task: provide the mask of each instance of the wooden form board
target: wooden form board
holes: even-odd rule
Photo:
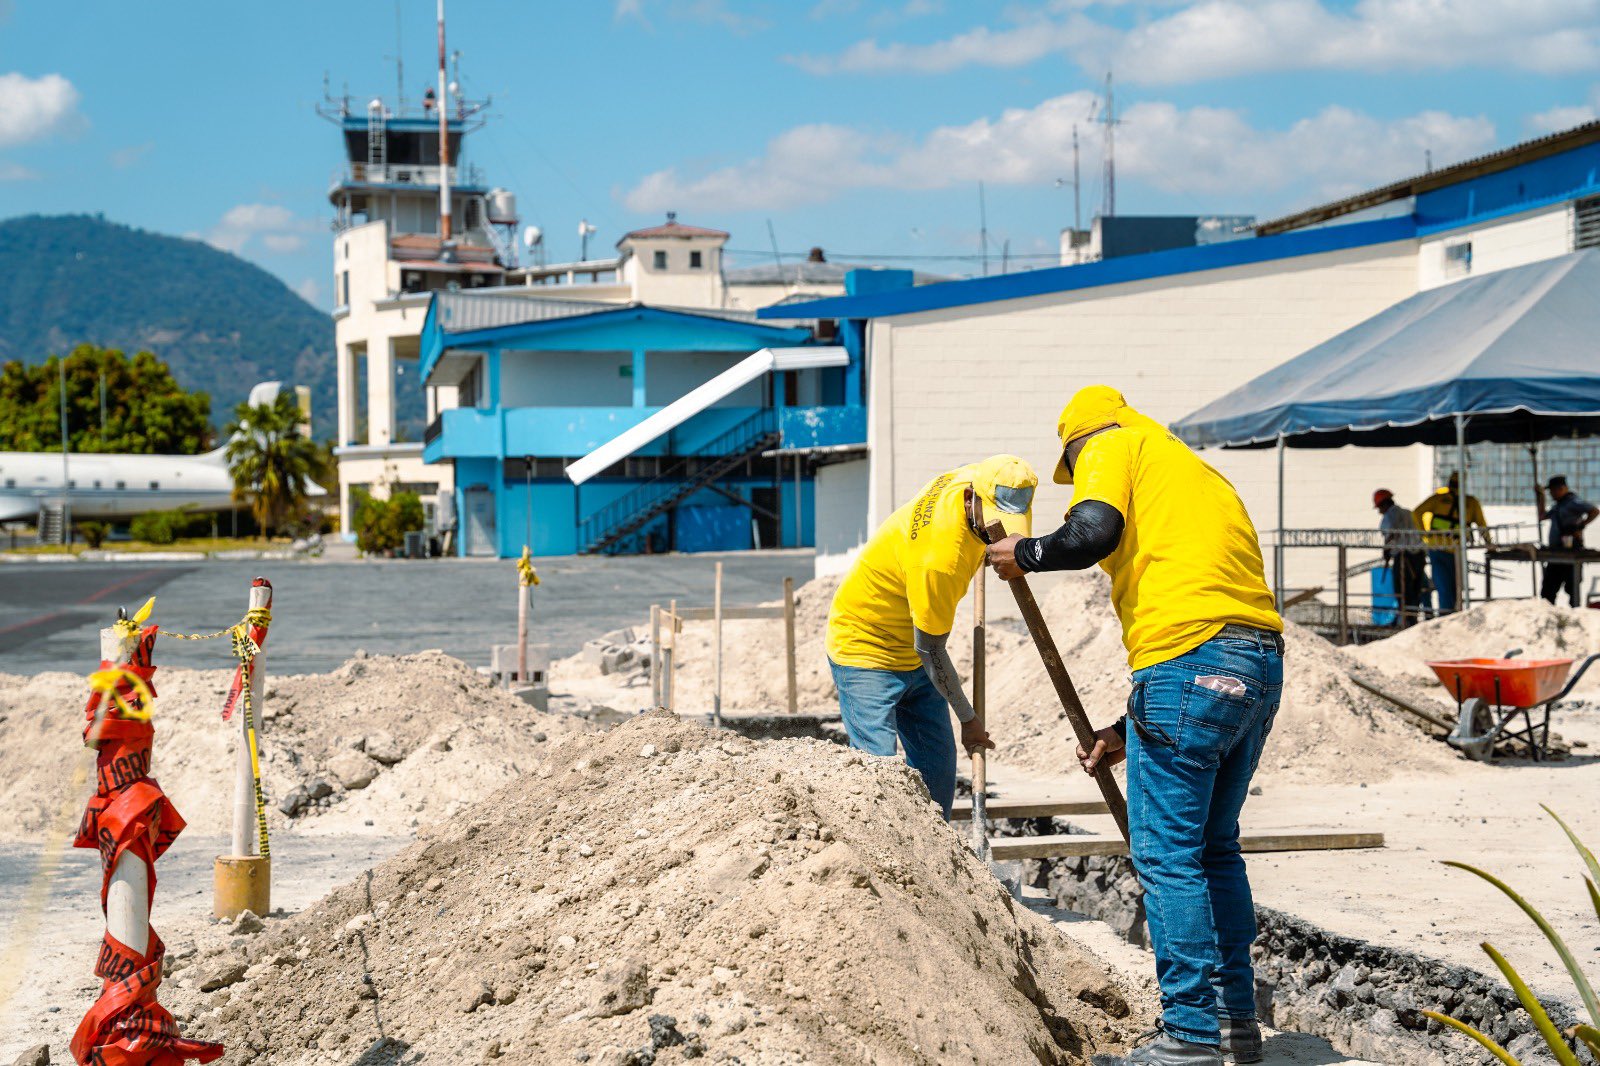
[[[1071,800],[1060,799],[1020,800],[989,798],[986,805],[986,814],[989,819],[1019,819],[1026,818],[1104,815],[1109,813],[1109,807],[1102,798]],[[964,821],[971,819],[971,800],[957,800],[952,811],[952,821]]]
[[[737,620],[780,619],[785,618],[785,608],[781,605],[774,606],[725,606],[722,610],[723,621]],[[702,607],[700,608],[679,608],[676,613],[679,621],[711,621],[715,619],[715,607]]]
[[[991,840],[992,857],[996,860],[1128,855],[1128,845],[1119,835],[1060,835],[995,838]],[[1377,848],[1384,847],[1384,834],[1341,831],[1281,831],[1244,833],[1240,837],[1241,850],[1247,852],[1272,852]]]

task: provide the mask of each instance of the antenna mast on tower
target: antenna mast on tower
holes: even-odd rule
[[[1114,217],[1116,208],[1115,193],[1115,127],[1121,122],[1116,116],[1112,73],[1108,71],[1105,83],[1105,103],[1101,120],[1105,126],[1105,159],[1104,163],[1105,183],[1105,197],[1103,211],[1104,217]]]
[[[446,65],[445,9],[443,0],[437,0],[438,48],[438,87],[440,192],[440,233],[442,243],[451,240],[451,198],[449,176],[449,152],[448,129],[449,116]]]

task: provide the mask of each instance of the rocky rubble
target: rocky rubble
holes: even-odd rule
[[[297,916],[247,936],[212,926],[195,946],[175,949],[164,995],[192,1033],[226,1041],[236,1053],[277,1064],[352,1062],[582,1062],[613,1065],[681,1062],[1075,1062],[1123,1040],[1136,1023],[1102,966],[1042,919],[1018,905],[939,818],[917,776],[902,764],[807,740],[752,743],[652,712],[602,735],[566,738],[546,767],[459,814],[432,835]]]

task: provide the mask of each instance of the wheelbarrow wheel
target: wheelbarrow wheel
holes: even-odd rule
[[[1462,701],[1456,730],[1446,738],[1449,744],[1474,760],[1487,761],[1491,758],[1493,745],[1492,734],[1494,727],[1494,715],[1488,704],[1480,698],[1473,697]]]

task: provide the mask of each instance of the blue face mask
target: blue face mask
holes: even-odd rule
[[[1014,514],[1026,514],[1030,509],[1035,490],[1034,486],[1015,487],[1011,486],[996,486],[994,491],[996,508],[1004,512]]]

